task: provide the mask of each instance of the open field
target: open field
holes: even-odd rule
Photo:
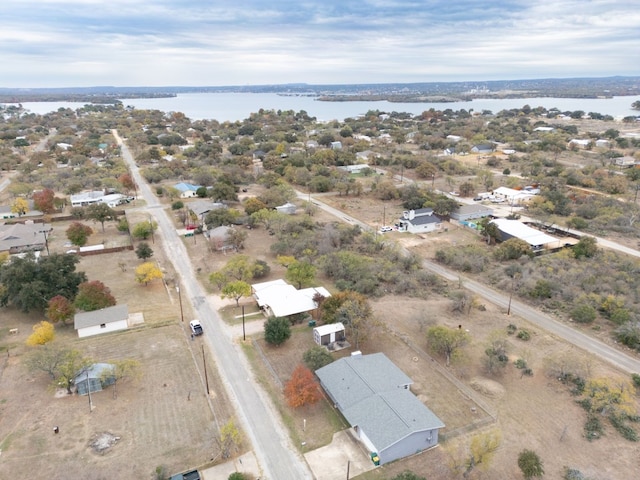
[[[29,373],[22,363],[29,349],[23,344],[34,323],[45,318],[36,313],[24,314],[9,308],[2,311],[0,382],[0,478],[7,478],[24,469],[28,462],[29,478],[150,478],[157,466],[164,465],[170,473],[220,460],[217,439],[219,425],[228,421],[233,414],[215,367],[215,360],[205,351],[210,395],[205,393],[201,339],[190,340],[186,325],[181,323],[177,294],[172,284],[156,281],[144,286],[134,282],[134,269],[140,263],[133,250],[118,253],[81,257],[77,269],[87,273],[88,280],[99,280],[109,287],[119,304],[127,304],[130,313],[142,313],[146,323],[129,330],[79,340],[72,326],[57,326],[56,342],[69,345],[96,361],[104,362],[121,359],[136,359],[141,363],[140,378],[118,384],[117,399],[113,399],[113,386],[91,396],[95,409],[90,414],[88,398],[54,391],[48,387],[50,379],[43,373]],[[107,432],[120,439],[103,454],[94,453],[89,444],[95,436]],[[51,253],[66,251],[65,222],[55,223],[50,245]],[[89,244],[123,238],[108,221],[103,234],[98,224]],[[155,239],[153,258],[171,278],[159,239]],[[188,301],[183,304],[186,320],[192,315]],[[18,328],[18,335],[8,335],[9,328]],[[58,426],[61,433],[54,435],[53,426]]]
[[[133,271],[139,262],[133,251],[81,258],[78,266],[91,280],[98,279],[110,287],[119,304],[128,303],[130,312],[144,312],[145,325],[130,331],[78,340],[70,327],[60,329],[59,337],[99,361],[134,357],[142,363],[142,378],[120,386],[115,400],[110,388],[93,396],[94,410],[89,414],[88,397],[66,396],[57,399],[45,375],[31,375],[20,365],[26,350],[23,341],[37,318],[3,309],[3,329],[0,333],[0,347],[9,348],[9,355],[0,362],[0,478],[20,470],[28,460],[32,477],[125,478],[129,476],[149,477],[157,465],[165,464],[171,472],[203,464],[217,457],[216,422],[225,422],[232,414],[213,368],[209,368],[210,396],[208,403],[200,373],[202,354],[198,339],[191,341],[181,321],[172,268],[163,256],[160,238],[155,238],[153,259],[166,271],[167,283],[156,281],[145,287],[134,282]],[[453,314],[449,300],[434,294],[427,300],[390,296],[371,300],[379,325],[371,329],[368,339],[360,347],[364,354],[382,351],[415,381],[412,391],[447,424],[443,437],[448,437],[441,447],[361,475],[362,480],[382,480],[406,469],[435,479],[449,479],[447,449],[458,441],[468,443],[469,433],[456,434],[475,423],[487,423],[486,427],[501,430],[503,443],[487,472],[474,471],[475,478],[520,478],[516,457],[523,448],[535,449],[544,462],[548,478],[559,478],[565,464],[599,480],[632,478],[640,468],[636,444],[624,440],[606,423],[605,438],[589,443],[583,436],[584,413],[561,383],[545,375],[545,359],[567,352],[589,365],[590,376],[622,375],[582,353],[488,304],[485,311],[473,310],[467,315]],[[305,351],[313,345],[309,326],[296,327],[294,336],[281,347],[266,346],[258,333],[244,348],[256,367],[256,376],[275,400],[297,446],[304,451],[329,443],[333,432],[347,427],[328,402],[293,411],[284,405],[281,384],[286,382]],[[463,361],[447,369],[426,354],[425,330],[433,324],[462,325],[474,338]],[[488,336],[495,330],[504,330],[510,322],[533,332],[529,343],[509,337],[511,361],[501,376],[488,378],[481,365]],[[202,282],[215,294],[206,277],[223,266],[231,255],[210,252],[202,236],[184,239]],[[273,238],[260,228],[250,231],[243,253],[267,261],[273,269],[265,281],[281,277],[284,271],[268,248]],[[337,199],[358,209],[352,213],[374,226],[399,212],[374,206],[370,199]],[[417,249],[432,250],[438,242],[463,242],[452,229],[420,238],[393,233],[389,236]],[[94,435],[108,431],[121,439],[103,455],[96,455],[87,447]],[[524,378],[511,362],[524,357],[535,375]],[[63,228],[52,238],[52,251],[64,251]],[[223,317],[237,323],[238,308],[226,307]],[[184,300],[185,319],[191,318],[189,302]],[[106,224],[107,235],[118,235],[112,225]],[[8,336],[8,328],[19,328],[19,335]],[[333,221],[319,212],[317,221]],[[52,433],[53,426],[61,427],[58,436]],[[99,224],[91,243],[100,236]],[[321,277],[316,283],[330,287]],[[208,367],[214,366],[214,359],[207,358]],[[348,355],[350,349],[335,354]],[[250,306],[248,298],[240,301]]]

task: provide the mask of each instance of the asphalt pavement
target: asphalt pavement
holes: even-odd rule
[[[262,479],[280,480],[289,479],[303,480],[314,478],[308,466],[291,443],[288,435],[279,421],[280,417],[268,396],[253,377],[250,366],[239,346],[233,343],[228,335],[224,334],[224,325],[213,305],[207,299],[206,293],[198,282],[187,252],[171,221],[146,182],[141,176],[130,151],[114,129],[113,134],[121,148],[123,158],[128,165],[139,189],[139,193],[147,203],[147,210],[154,218],[163,237],[163,245],[169,258],[173,263],[180,280],[181,295],[184,301],[191,301],[203,326],[205,339],[216,360],[221,377],[227,389],[228,395],[235,406],[237,417],[251,444],[259,465]]]

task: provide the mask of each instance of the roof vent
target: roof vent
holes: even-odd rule
[[[355,351],[351,353],[351,356],[354,357],[358,356],[362,356],[362,352],[358,350],[359,351]]]

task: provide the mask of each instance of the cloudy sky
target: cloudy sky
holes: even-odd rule
[[[251,85],[293,83],[332,84],[485,80],[630,75],[640,75],[640,9],[636,0],[358,0],[223,0],[0,0],[0,87],[139,86]]]

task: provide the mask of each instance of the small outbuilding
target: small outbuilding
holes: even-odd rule
[[[116,380],[114,373],[114,365],[106,363],[97,363],[85,368],[77,374],[73,381],[76,388],[76,392],[80,395],[102,391],[104,387],[114,384]]]
[[[93,335],[121,330],[128,328],[128,308],[126,304],[124,305],[117,305],[94,311],[77,313],[74,318],[74,327],[77,331],[80,338]]]
[[[326,346],[336,342],[343,341],[345,340],[345,326],[340,322],[323,325],[313,328],[313,338],[315,343],[322,346]]]
[[[464,221],[492,216],[494,212],[491,208],[484,205],[478,204],[461,205],[457,211],[451,213],[451,218],[458,221]]]

